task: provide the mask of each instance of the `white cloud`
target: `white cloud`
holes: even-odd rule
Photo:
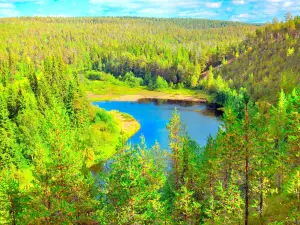
[[[46,16],[51,17],[72,17],[64,14],[63,14],[50,14]]]
[[[205,18],[212,17],[217,15],[217,13],[209,11],[205,10],[207,11],[195,10],[197,11],[184,11],[179,13],[179,16],[182,17],[188,17],[201,18]]]
[[[169,15],[167,14],[171,12],[170,11],[166,9],[158,8],[147,8],[143,9],[136,12],[141,16],[149,16],[158,15],[164,17]]]
[[[245,21],[251,16],[247,13],[243,13],[238,15],[233,15],[231,18],[232,21],[242,21],[240,22]]]
[[[202,1],[196,0],[184,0],[186,1],[178,0],[89,0],[90,4],[89,10],[91,14],[96,14],[97,10],[102,10],[109,9],[113,15],[114,9],[118,10],[118,15],[126,15],[147,16],[151,16],[156,17],[154,16],[165,17],[171,17],[178,16],[179,13],[183,11],[196,9],[204,5]]]
[[[294,4],[290,1],[288,1],[284,3],[283,6],[285,7],[289,7],[293,5]]]
[[[275,3],[279,3],[287,1],[285,0],[265,0],[268,2]]]
[[[220,8],[222,4],[222,2],[208,2],[204,4],[209,8]]]
[[[41,0],[0,0],[0,3],[13,3],[11,4],[18,3],[33,2],[41,2]]]
[[[9,4],[13,5],[17,3],[31,3],[40,4],[40,5],[45,3],[45,0],[0,0],[0,4]],[[1,5],[0,8],[1,10]]]
[[[162,8],[166,8],[164,7],[171,8],[179,7],[188,8],[197,7],[201,5],[201,2],[197,0],[188,0],[184,1],[180,0],[171,0],[173,1],[167,0],[89,0],[89,2],[93,5],[101,5],[107,7],[116,7],[137,8],[153,7],[157,9]]]
[[[241,18],[248,18],[249,16],[249,14],[239,14],[238,17]]]
[[[131,0],[83,0],[87,2],[86,9],[78,7],[83,6],[82,2],[74,0],[56,0],[57,4],[53,4],[53,8],[50,7],[54,0],[0,0],[0,17],[17,16],[22,16],[22,5],[17,5],[17,3],[23,3],[40,4],[47,3],[47,8],[41,6],[39,11],[34,7],[36,11],[29,13],[36,14],[47,14],[64,13],[72,15],[79,10],[86,14],[83,15],[117,15],[122,16],[126,15],[139,16],[178,17],[193,17],[200,18],[223,19],[228,19],[238,21],[250,22],[271,20],[275,16],[282,20],[284,13],[290,11],[294,16],[300,13],[300,0],[214,0]],[[56,7],[61,4],[69,3],[72,8],[76,8],[75,12],[66,10],[67,11],[56,11]],[[26,16],[30,10],[27,7]],[[231,4],[224,4],[228,1]],[[66,15],[57,15],[61,17]],[[237,6],[236,14],[234,13]]]
[[[0,10],[0,17],[18,17],[19,15],[19,11],[18,11],[14,9],[7,8],[3,8],[1,9]]]
[[[14,4],[12,3],[5,2],[1,1],[3,2],[0,1],[0,17],[15,17],[19,16],[19,11],[14,8],[16,8]]]
[[[7,10],[8,8],[11,9],[15,8],[15,5],[11,3],[1,3],[0,1],[0,9],[6,8]]]
[[[241,5],[246,3],[245,0],[233,0],[232,3],[236,5]]]
[[[281,14],[282,15],[289,11],[293,13],[291,14],[299,14],[300,8],[300,1],[298,0],[265,0],[261,2],[259,3],[261,4],[257,4],[259,10],[271,20],[272,20],[272,18]]]
[[[275,13],[277,13],[279,9],[277,5],[269,5],[267,6],[263,9],[263,11],[264,13],[270,16],[275,15],[277,14]]]
[[[48,14],[44,15],[46,14],[37,14],[33,16],[40,17],[64,17],[62,18],[72,17],[64,14],[52,14],[46,15]]]

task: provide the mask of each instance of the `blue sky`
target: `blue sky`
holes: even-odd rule
[[[294,15],[300,15],[300,0],[0,0],[0,17],[35,16],[63,16],[67,17],[74,16],[131,16],[154,17],[187,17],[213,19],[260,23],[270,21],[275,17],[281,20],[284,18],[284,14],[289,11]]]

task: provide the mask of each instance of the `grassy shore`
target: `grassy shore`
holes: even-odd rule
[[[99,113],[101,113],[103,117],[106,121],[101,120],[95,123],[92,127],[91,132],[98,137],[97,142],[97,149],[100,151],[93,152],[89,152],[86,162],[87,167],[89,167],[91,171],[96,173],[101,171],[103,169],[103,165],[106,161],[114,156],[117,152],[117,147],[121,144],[121,140],[125,142],[139,131],[141,125],[131,115],[114,110],[108,112],[102,109],[97,109]]]
[[[127,139],[131,137],[137,133],[140,129],[140,125],[137,120],[136,120],[130,115],[126,113],[121,112],[114,110],[109,112],[118,123],[119,125],[120,123],[121,130],[121,134],[123,134],[126,140]]]
[[[115,84],[110,82],[104,81],[90,81],[88,85],[87,94],[88,92],[88,98],[92,101],[103,101],[107,100],[122,101],[136,101],[143,98],[169,99],[180,100],[194,101],[201,102],[205,102],[209,100],[209,96],[201,91],[200,90],[182,89],[173,89],[169,88],[165,89],[152,91],[147,89],[148,88],[143,86],[135,87],[131,87],[125,84]]]
[[[121,140],[125,141],[137,133],[140,128],[140,124],[131,115],[121,112],[114,110],[110,111],[106,111],[100,108],[94,107],[95,111],[95,115],[94,123],[91,127],[90,132],[93,136],[97,138],[91,140],[94,144],[95,151],[86,153],[88,154],[87,165],[90,166],[97,164],[100,161],[104,161],[112,157],[116,152],[117,146],[121,145]]]

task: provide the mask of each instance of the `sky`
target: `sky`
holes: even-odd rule
[[[38,16],[59,16],[63,17],[94,16],[127,16],[150,17],[163,17],[198,18],[222,20],[237,21],[253,23],[262,23],[270,21],[275,17],[282,21],[286,12],[290,12],[294,15],[300,15],[300,0],[0,0],[0,17]]]

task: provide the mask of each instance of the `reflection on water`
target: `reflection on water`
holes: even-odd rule
[[[195,112],[197,112],[203,115],[211,117],[221,117],[223,113],[223,112],[219,110],[204,108],[206,109],[198,110],[200,111],[195,110]]]
[[[135,144],[139,143],[139,137],[144,134],[148,147],[154,145],[157,139],[162,149],[168,149],[168,130],[166,129],[166,125],[172,116],[172,112],[176,106],[182,121],[186,126],[187,131],[191,138],[203,146],[206,142],[208,136],[210,135],[215,136],[221,123],[220,115],[221,113],[214,109],[210,109],[206,104],[189,101],[154,99],[142,99],[137,102],[95,102],[94,104],[107,110],[118,110],[132,115],[141,125],[141,130],[129,140],[130,143]]]
[[[184,107],[197,105],[201,104],[201,103],[194,101],[181,100],[171,99],[166,99],[148,98],[138,99],[138,103],[152,103],[152,102],[156,105],[168,104],[171,105],[177,105],[184,106]]]

